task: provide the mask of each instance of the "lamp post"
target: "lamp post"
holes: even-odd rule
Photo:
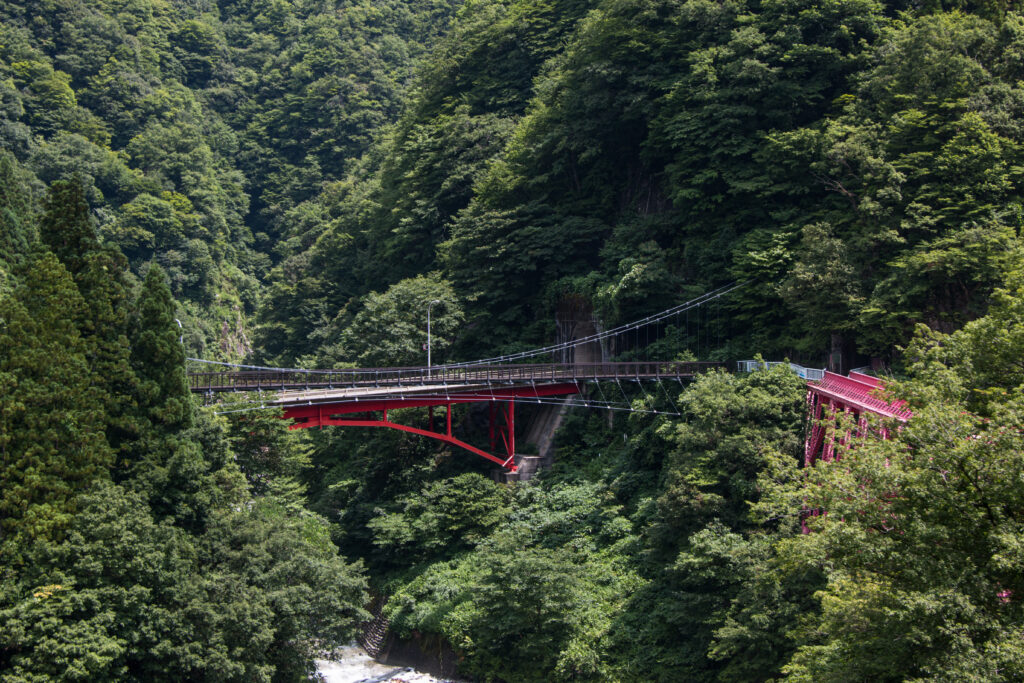
[[[431,359],[431,307],[435,304],[441,303],[441,301],[437,299],[428,302],[427,317],[427,359],[428,377],[430,377],[431,373],[430,369],[432,364]]]

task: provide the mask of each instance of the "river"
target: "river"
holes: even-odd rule
[[[340,650],[338,656],[331,660],[317,660],[318,671],[327,683],[383,683],[389,681],[396,683],[444,683],[428,674],[417,672],[411,668],[382,664],[375,661],[361,648],[356,645],[351,645]]]

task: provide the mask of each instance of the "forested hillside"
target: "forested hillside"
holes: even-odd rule
[[[275,419],[261,429],[260,461],[248,457],[254,426],[228,422],[194,406],[185,381],[184,353],[174,321],[174,303],[164,270],[154,263],[135,292],[128,283],[124,256],[98,242],[82,185],[58,180],[46,193],[33,247],[21,255],[11,277],[17,284],[0,299],[0,676],[6,681],[81,680],[297,680],[312,672],[317,651],[346,643],[363,613],[365,582],[360,568],[339,558],[325,520],[304,510],[298,481],[305,455],[300,443],[282,440],[285,424]],[[29,192],[28,186],[6,185],[11,196]]]
[[[309,353],[337,362],[360,350],[334,346],[369,291],[383,292],[403,279],[429,272],[451,283],[460,302],[474,302],[459,349],[466,357],[549,337],[554,303],[568,294],[586,297],[607,325],[659,310],[721,282],[751,279],[759,283],[730,304],[716,357],[781,352],[822,365],[827,355],[891,361],[919,321],[948,332],[983,313],[990,293],[1013,267],[1020,220],[1020,18],[994,5],[963,12],[919,11],[872,2],[681,3],[638,1],[470,3],[425,68],[407,111],[397,126],[346,180],[304,207],[305,222],[292,224],[294,250],[274,274],[261,317],[261,349],[287,364]]]
[[[1024,678],[1024,370],[1024,203],[1024,10],[1019,3],[766,0],[221,0],[58,0],[0,7],[0,680],[303,680],[314,674],[313,658],[351,640],[373,595],[393,633],[429,652],[454,649],[462,675],[485,681],[792,681],[1017,680]],[[729,282],[747,284],[679,324],[604,350],[611,358],[788,359],[841,371],[870,364],[915,416],[889,439],[861,439],[837,460],[803,467],[806,383],[782,367],[746,374],[717,370],[688,383],[594,385],[589,392],[616,393],[632,413],[571,408],[555,436],[556,463],[530,483],[495,484],[483,460],[404,432],[337,428],[291,432],[265,402],[236,394],[202,407],[185,385],[185,356],[282,367],[423,366],[426,316],[431,301],[434,363],[496,355],[556,341],[555,313],[570,307],[601,330],[662,310]],[[482,415],[459,408],[454,429],[468,439],[486,439]],[[427,411],[411,408],[400,419],[426,427]]]
[[[28,176],[31,196],[38,199],[45,184],[74,177],[83,185],[101,239],[127,256],[133,274],[141,278],[150,262],[159,263],[167,272],[188,330],[189,348],[200,356],[241,358],[251,351],[249,319],[258,304],[263,279],[278,256],[278,243],[296,205],[319,192],[324,184],[341,177],[366,149],[376,130],[395,119],[423,46],[443,32],[455,8],[454,1],[392,2],[171,2],[143,0],[139,2],[0,3],[0,141]],[[12,250],[6,243],[0,253],[0,272],[6,273]]]
[[[1011,680],[1021,675],[1018,533],[1024,514],[1018,494],[1020,376],[1011,352],[1021,344],[1017,275],[1021,270],[1021,17],[1002,5],[917,6],[868,2],[522,2],[469,2],[423,68],[404,114],[341,182],[305,205],[258,314],[258,357],[275,365],[421,365],[422,326],[428,302],[437,298],[442,359],[471,359],[552,341],[559,302],[582,300],[606,328],[668,307],[727,281],[753,281],[681,334],[692,354],[723,360],[762,354],[842,369],[871,362],[896,369],[919,417],[892,442],[862,445],[849,465],[801,470],[804,384],[782,371],[742,378],[714,375],[680,391],[636,393],[634,407],[682,413],[680,418],[639,414],[628,418],[575,410],[559,432],[556,466],[533,485],[506,490],[485,480],[476,464],[407,437],[340,431],[315,434],[310,488],[313,507],[337,522],[335,538],[365,560],[395,632],[432,648],[447,641],[463,658],[460,670],[487,680],[957,680]],[[829,510],[809,522],[815,533],[800,534],[800,511]],[[626,355],[666,352],[634,346]],[[713,343],[697,336],[713,324]]]

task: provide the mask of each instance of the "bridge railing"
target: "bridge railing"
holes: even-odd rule
[[[825,376],[825,369],[808,368],[794,363],[782,361],[771,361],[743,360],[737,362],[737,371],[743,373],[747,373],[770,368],[781,365],[788,366],[795,374],[804,379],[811,381],[819,381]]]
[[[357,368],[330,370],[240,370],[230,369],[188,372],[190,388],[196,392],[237,391],[277,391],[357,387],[361,388],[469,384],[488,384],[565,381],[650,379],[690,377],[724,365],[713,362],[649,362],[516,364],[465,366],[408,367],[361,369]]]

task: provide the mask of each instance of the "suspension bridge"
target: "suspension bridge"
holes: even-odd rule
[[[266,405],[282,408],[284,418],[293,420],[292,429],[334,426],[391,428],[443,441],[485,458],[515,473],[515,406],[516,402],[547,403],[553,398],[579,394],[586,383],[659,382],[665,379],[683,381],[724,364],[711,362],[622,362],[618,363],[569,363],[482,365],[328,370],[258,369],[223,369],[188,373],[191,391],[211,395],[222,392],[251,391],[274,393]],[[452,405],[489,402],[490,453],[452,435]],[[388,411],[425,406],[430,409],[430,428],[423,429],[391,421]],[[445,430],[436,431],[433,424],[433,407],[445,406]],[[588,407],[618,408],[619,402],[595,399],[583,402]],[[380,414],[380,418],[351,418],[352,414]]]
[[[191,390],[212,399],[224,392],[252,392],[269,395],[259,401],[260,408],[280,408],[291,429],[322,428],[328,426],[389,428],[439,440],[483,457],[512,474],[517,472],[515,405],[519,403],[563,405],[567,397],[575,397],[583,407],[634,412],[660,412],[634,406],[622,384],[639,386],[646,395],[645,385],[656,384],[671,405],[675,404],[662,382],[669,380],[681,384],[705,372],[726,367],[726,363],[674,361],[576,362],[576,351],[597,345],[602,350],[611,342],[629,348],[625,341],[633,334],[633,348],[640,347],[640,332],[644,331],[646,347],[653,331],[656,339],[667,330],[681,330],[684,318],[689,342],[689,312],[706,306],[748,283],[731,283],[682,304],[624,325],[543,347],[480,360],[418,367],[317,369],[279,368],[187,359],[203,368],[187,373]],[[808,407],[815,420],[808,437],[807,465],[824,448],[827,458],[835,435],[820,425],[825,414],[834,419],[838,410],[906,419],[900,409],[872,395],[879,383],[867,375],[850,379],[820,370],[801,368],[796,372],[809,380]],[[487,402],[489,451],[469,443],[452,434],[453,405]],[[429,421],[426,429],[392,421],[391,410],[428,407]],[[434,408],[445,408],[443,428],[435,425]],[[749,371],[768,364],[744,360],[739,369]],[[601,385],[615,386],[620,397],[608,397]],[[562,362],[531,363],[523,362],[545,356]],[[711,345],[709,325],[705,325],[707,344]]]

